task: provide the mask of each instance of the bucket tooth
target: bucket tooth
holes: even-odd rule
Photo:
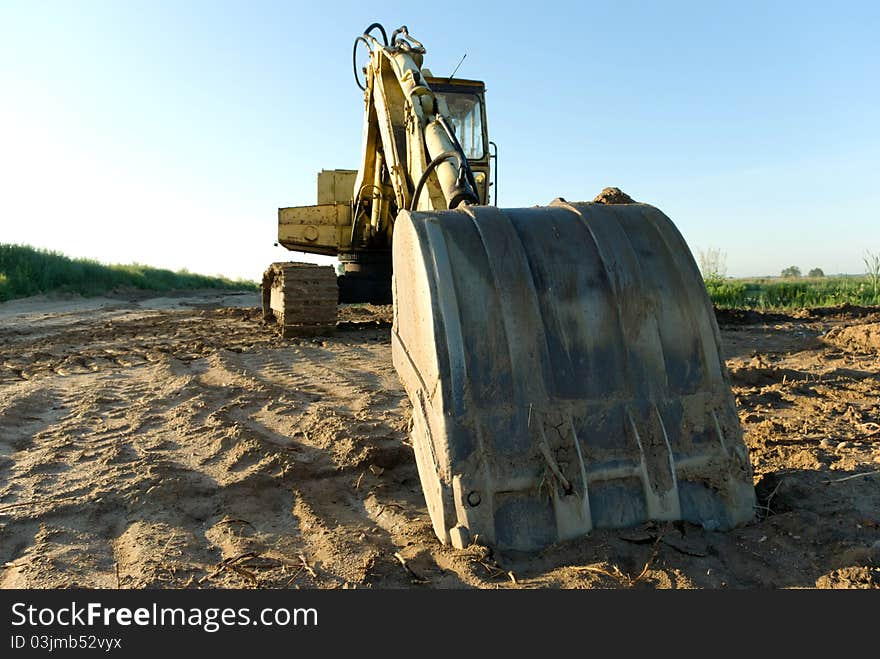
[[[753,519],[755,499],[752,473],[720,349],[720,338],[712,307],[693,257],[673,223],[659,210],[646,204],[569,203],[559,199],[548,206],[519,209],[477,207],[431,212],[402,212],[396,219],[393,252],[395,315],[392,337],[393,360],[418,417],[412,434],[423,488],[435,530],[442,541],[456,545],[478,538],[502,549],[532,551],[588,533],[595,528],[629,526],[649,520],[687,520],[711,529],[727,529]]]

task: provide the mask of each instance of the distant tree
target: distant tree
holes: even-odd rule
[[[820,268],[813,268],[808,272],[808,276],[811,277],[824,277],[824,271]]]
[[[801,275],[801,271],[799,267],[795,266],[789,266],[781,271],[781,276],[789,278],[800,277]]]

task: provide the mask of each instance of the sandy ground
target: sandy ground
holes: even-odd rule
[[[335,337],[284,341],[259,321],[256,294],[199,293],[158,299],[24,300],[0,305],[0,587],[103,587],[534,588],[880,587],[880,473],[880,429],[880,314],[858,309],[790,316],[728,313],[721,317],[724,346],[753,464],[760,506],[754,523],[728,533],[711,533],[687,524],[651,524],[635,529],[603,531],[528,558],[496,555],[478,546],[462,552],[440,546],[431,529],[408,440],[409,405],[390,362],[389,308],[348,307]]]

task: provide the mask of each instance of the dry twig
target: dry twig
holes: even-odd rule
[[[766,499],[765,505],[761,506],[756,506],[757,509],[766,511],[763,517],[768,517],[774,514],[774,513],[770,507],[770,503],[778,491],[785,479],[780,479],[776,486]]]
[[[393,556],[398,560],[403,567],[416,583],[429,583],[429,580],[419,575],[415,572],[411,568],[406,561],[399,552],[394,552]]]
[[[837,479],[829,480],[821,481],[826,484],[834,483],[838,483],[861,477],[863,477],[880,474],[880,470],[871,471],[855,474],[845,477]]]
[[[290,586],[297,577],[304,571],[305,567],[306,566],[300,566],[297,570],[293,575],[287,582],[285,587],[290,587]]]
[[[572,567],[576,571],[586,571],[604,575],[614,579],[627,588],[631,588],[644,579],[657,556],[659,551],[659,547],[663,536],[661,535],[655,542],[652,552],[640,573],[634,578],[621,571],[617,565],[612,565],[610,570],[596,566],[582,566]]]
[[[310,566],[305,557],[301,552],[298,556],[304,569],[314,578],[317,579],[317,575],[311,566]]]
[[[220,574],[225,570],[231,570],[243,576],[256,583],[256,577],[250,572],[236,565],[239,562],[251,558],[255,558],[259,555],[255,552],[247,552],[238,556],[225,559],[215,566],[215,570],[199,579],[198,583],[201,584],[210,579]]]

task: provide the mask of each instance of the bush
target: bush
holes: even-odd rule
[[[781,276],[785,278],[795,278],[801,276],[801,271],[799,267],[795,266],[789,266],[781,271]]]
[[[86,296],[100,295],[121,287],[160,291],[179,289],[213,288],[247,290],[255,289],[257,285],[253,282],[192,274],[185,271],[175,272],[137,264],[127,265],[106,265],[89,259],[72,259],[56,252],[39,249],[24,245],[0,244],[0,301],[33,295],[57,292],[78,294]]]
[[[699,267],[704,280],[708,284],[718,285],[724,281],[727,272],[726,263],[726,253],[716,248],[710,248],[706,250],[700,250],[698,255],[699,263]]]
[[[825,276],[823,270],[820,268],[813,268],[808,272],[808,276],[812,278],[820,278]]]
[[[866,275],[871,285],[873,293],[876,297],[880,292],[880,254],[875,254],[867,250],[863,259],[866,266]]]

